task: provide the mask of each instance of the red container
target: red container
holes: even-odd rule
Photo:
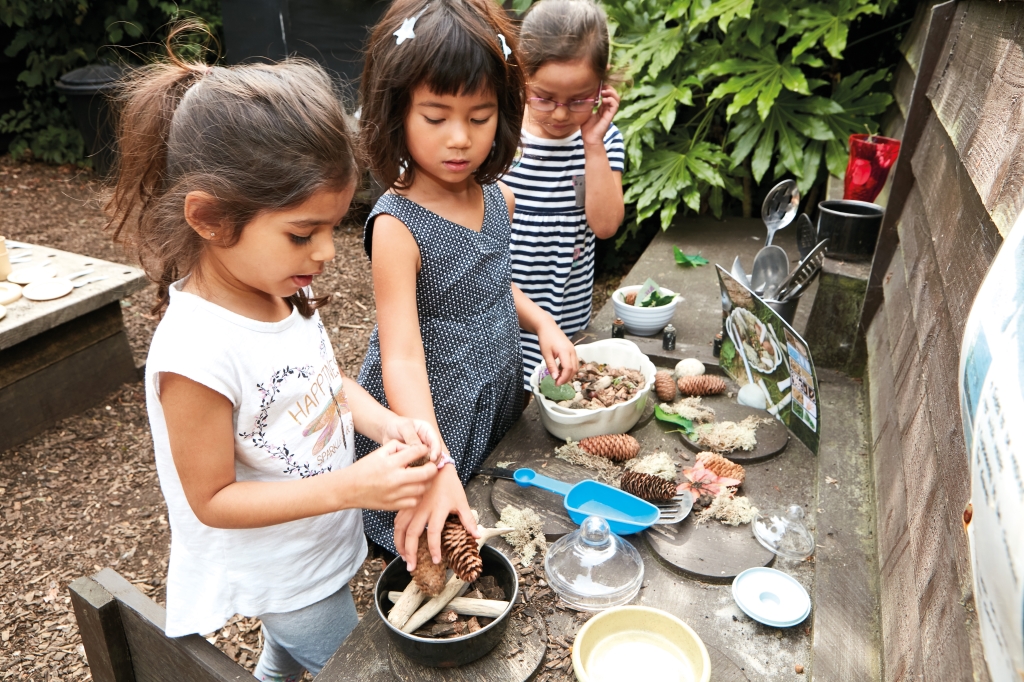
[[[886,181],[889,172],[898,157],[900,146],[900,140],[875,135],[871,136],[864,134],[854,134],[849,137],[850,157],[844,180],[844,199],[868,202],[874,202]]]

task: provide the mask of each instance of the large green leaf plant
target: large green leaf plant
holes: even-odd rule
[[[844,55],[850,25],[863,15],[888,13],[895,0],[604,0],[613,32],[613,62],[631,80],[616,121],[625,136],[629,167],[624,177],[626,203],[635,206],[634,219],[619,242],[633,234],[641,221],[656,215],[665,230],[680,210],[701,210],[703,201],[716,216],[721,216],[725,194],[743,199],[743,184],[792,176],[806,193],[826,171],[841,176],[845,169],[849,134],[878,128],[874,122],[893,100],[883,90],[886,71],[860,71],[841,77],[837,65]]]

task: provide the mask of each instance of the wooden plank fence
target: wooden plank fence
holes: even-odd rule
[[[965,323],[976,292],[995,254],[1024,203],[1024,3],[972,0],[963,2],[923,3],[907,36],[895,87],[897,110],[887,123],[886,132],[902,133],[903,144],[871,274],[861,322],[868,352],[867,376],[876,496],[884,679],[988,680],[974,607],[969,548],[961,517],[969,498],[969,472],[959,408],[958,381],[959,352]]]

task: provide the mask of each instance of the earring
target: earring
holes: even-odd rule
[[[211,231],[209,234],[210,234],[210,237],[215,237],[215,233]]]

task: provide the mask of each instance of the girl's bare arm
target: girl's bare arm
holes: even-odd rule
[[[178,374],[160,373],[160,398],[168,430],[172,457],[188,502],[199,520],[206,525],[218,528],[251,528],[264,527],[348,508],[402,509],[414,506],[437,474],[436,466],[406,467],[428,451],[424,445],[406,447],[393,439],[377,451],[348,467],[305,479],[269,482],[236,480],[232,413],[233,406],[226,396]]]
[[[581,128],[585,154],[585,211],[588,225],[598,239],[606,239],[615,235],[624,218],[624,205],[621,173],[611,169],[603,139],[618,108],[620,95],[611,87],[606,85],[601,91],[602,105]]]

